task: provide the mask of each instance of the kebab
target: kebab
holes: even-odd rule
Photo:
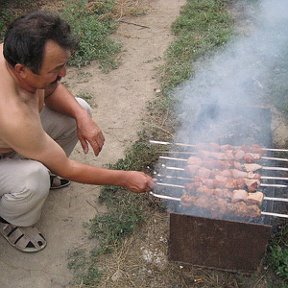
[[[231,162],[227,161],[227,165],[229,169],[229,167],[233,167],[239,170],[241,170],[245,172],[254,172],[260,170],[264,170],[283,171],[288,171],[288,168],[284,167],[275,167],[263,166],[259,164],[255,163],[245,163],[243,164],[237,161],[235,161]],[[160,156],[159,159],[173,160],[185,162],[187,162],[187,159],[181,158],[176,158],[164,156]],[[165,167],[168,169],[183,171],[184,170],[183,168],[175,167]],[[274,177],[265,177],[261,176],[262,179],[274,179]],[[275,179],[282,180],[286,180],[286,178],[283,178],[275,177]],[[216,164],[216,168],[219,164],[220,166],[223,165],[218,163],[220,162],[215,162]],[[205,165],[207,162],[204,161],[203,164]],[[226,162],[225,160],[221,163]],[[166,165],[161,165],[164,166]],[[235,166],[230,166],[233,165]]]
[[[220,215],[231,214],[240,216],[245,217],[259,217],[261,214],[261,210],[258,205],[249,203],[249,205],[243,201],[229,202],[224,199],[217,197],[209,197],[205,195],[191,196],[193,195],[185,194],[181,197],[181,203],[184,207],[188,207],[195,206],[200,208],[209,210],[213,214]]]
[[[262,155],[264,154],[264,150],[263,149],[260,145],[256,144],[248,145],[237,146],[237,147],[230,145],[231,144],[220,145],[216,143],[199,143],[194,146],[196,150],[204,150],[217,152],[221,152],[232,151],[235,153],[239,152],[237,151],[242,151],[245,153],[253,153]]]
[[[169,145],[185,147],[197,147],[197,145],[206,145],[206,143],[200,144],[193,144],[177,143],[173,143],[162,141],[153,140],[149,140],[150,143],[152,144]],[[253,152],[257,152],[254,150],[255,151],[251,151],[249,147],[255,146],[255,145],[259,147],[260,148],[265,152],[266,151],[283,152],[288,152],[288,149],[279,149],[269,148],[263,147],[257,144],[254,144],[247,146],[249,150],[249,151]],[[237,148],[240,146],[238,146],[231,146]],[[245,147],[246,147],[245,145],[243,146],[240,147]],[[224,145],[219,145],[222,146],[226,146]],[[216,145],[218,145],[217,143]],[[214,144],[215,146],[215,143]]]
[[[255,158],[277,161],[284,161],[288,162],[288,159],[284,158],[272,157],[267,157],[262,155],[267,151],[282,152],[288,152],[288,149],[277,149],[261,147],[261,146],[257,144],[237,146],[233,146],[228,144],[221,145],[214,143],[187,144],[181,143],[172,143],[161,141],[149,140],[149,142],[153,144],[170,145],[186,147],[191,147],[198,151],[206,151],[228,153],[233,154],[237,153],[237,157],[239,157],[238,153],[243,154],[243,153],[247,154],[243,156],[251,164]],[[182,153],[195,154],[195,152],[190,152],[176,151],[172,153]],[[226,159],[228,157],[223,157]],[[251,155],[247,155],[250,153]]]
[[[245,152],[242,150],[232,151],[234,150],[227,150],[224,152],[217,152],[202,150],[200,150],[196,153],[202,158],[211,158],[221,160],[232,160],[243,161],[247,163],[253,163],[261,159],[262,155],[258,153],[249,153]]]
[[[234,178],[244,178],[257,179],[261,179],[261,175],[257,173],[249,172],[242,171],[237,169],[226,169],[222,170],[216,169],[211,169],[204,167],[196,165],[187,165],[184,170],[185,170],[187,174],[191,176],[196,175],[198,175],[204,177],[212,177],[217,175],[222,176]]]
[[[264,199],[264,195],[263,193],[259,191],[252,193],[250,193],[245,190],[240,189],[238,190],[233,190],[232,193],[227,189],[226,193],[224,193],[218,190],[224,190],[222,189],[214,189],[216,193],[212,195],[210,193],[210,200],[212,196],[219,198],[224,199],[225,199],[227,203],[232,203],[243,202],[247,204],[245,205],[256,205],[261,208]],[[181,196],[181,201],[185,201],[184,202],[187,206],[190,201],[192,206],[193,203],[192,201],[195,197],[199,197],[203,195],[200,195],[194,196],[186,192]],[[210,205],[208,201],[207,206],[207,207]],[[222,193],[223,194],[218,194],[218,192]],[[205,196],[209,196],[206,194],[205,192]],[[189,201],[189,197],[191,198]]]
[[[212,209],[207,206],[207,203],[214,204],[210,200],[211,197],[205,197],[202,195],[197,197],[187,194],[183,194],[182,198],[172,197],[170,196],[157,194],[153,192],[148,192],[153,196],[165,200],[181,202],[183,206],[188,205],[187,207],[191,207],[193,204],[193,197],[200,199],[202,200],[196,203],[198,204],[202,204],[202,208]],[[234,205],[235,209],[233,213],[237,212],[241,216],[248,216],[257,217],[261,215],[265,215],[278,217],[287,219],[288,215],[270,212],[259,211],[256,205],[252,206],[253,205],[247,205],[243,202],[240,201],[238,205]],[[212,207],[214,213],[220,212],[230,211],[226,209],[227,203],[224,199],[217,199],[218,206],[216,212],[215,212],[215,208]],[[288,199],[284,198],[278,198],[268,197],[264,196],[264,200],[279,201],[284,202],[288,202]],[[222,209],[220,210],[220,206]]]
[[[183,161],[183,160],[187,162],[187,165],[194,165],[204,167],[211,169],[227,169],[234,168],[240,170],[248,169],[244,166],[248,164],[242,164],[242,163],[238,161],[228,160],[215,159],[207,158],[202,158],[194,156],[189,157],[186,161],[186,159],[177,158],[165,157],[159,157],[163,159],[174,160]],[[257,169],[250,165],[246,166],[249,168],[251,166],[250,170],[251,169]]]
[[[157,182],[156,181],[156,185],[170,187],[181,189],[181,190],[185,192],[181,194],[187,194],[189,195],[194,194],[205,194],[210,197],[218,196],[219,198],[223,198],[232,199],[233,191],[241,190],[245,190],[243,189],[238,189],[216,188],[210,188],[205,185],[200,186],[195,188],[195,190],[192,186],[188,186],[194,184],[179,185],[169,183]],[[272,201],[287,202],[288,204],[288,200],[287,198],[271,197],[264,196],[263,200]],[[251,199],[252,194],[256,193],[259,191],[252,192],[246,191],[250,197],[249,199]],[[168,197],[169,199],[169,196],[161,195],[159,195],[155,197],[163,198],[164,199]],[[179,198],[175,198],[171,197],[174,198],[170,200],[176,200]],[[256,196],[260,194],[255,194],[255,198]],[[158,194],[153,194],[154,196]],[[179,200],[180,202],[180,197]]]
[[[206,178],[198,176],[195,176],[192,181],[186,184],[185,186],[189,190],[190,190],[201,187],[201,186],[205,186],[211,189],[219,188],[234,189],[242,189],[246,188],[249,192],[255,192],[260,185],[260,181],[257,179],[235,178],[231,178],[218,175],[216,175],[215,178]]]

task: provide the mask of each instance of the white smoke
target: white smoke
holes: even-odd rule
[[[193,77],[187,81],[176,90],[176,94],[179,101],[178,114],[183,125],[181,130],[176,137],[177,141],[187,141],[187,131],[191,129],[191,125],[197,116],[197,112],[202,104],[216,104],[221,107],[232,105],[239,108],[239,113],[243,113],[242,106],[262,106],[267,104],[267,99],[265,95],[271,74],[275,69],[288,48],[288,0],[262,0],[257,6],[246,3],[245,12],[250,14],[250,20],[252,24],[245,34],[234,39],[221,50],[208,59],[202,59],[197,63],[198,68]]]

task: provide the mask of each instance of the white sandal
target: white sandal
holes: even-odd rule
[[[36,227],[20,227],[13,225],[9,223],[0,223],[0,232],[9,243],[14,247],[19,250],[23,252],[31,253],[40,251],[46,247],[47,243],[44,237],[43,236]]]

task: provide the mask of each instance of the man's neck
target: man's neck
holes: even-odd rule
[[[19,77],[19,76],[16,72],[14,68],[6,61],[5,60],[6,66],[6,67],[9,73],[19,87],[25,91],[29,93],[35,93],[37,89],[34,88],[29,85]]]

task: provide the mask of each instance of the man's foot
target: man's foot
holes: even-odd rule
[[[59,189],[69,186],[71,182],[68,180],[55,175],[50,175],[50,188],[51,190],[55,189]]]
[[[47,243],[45,239],[41,233],[39,232],[37,228],[33,227],[20,227],[7,223],[0,222],[0,232],[9,243],[14,247],[19,250],[23,252],[31,253],[40,251],[46,247]]]

